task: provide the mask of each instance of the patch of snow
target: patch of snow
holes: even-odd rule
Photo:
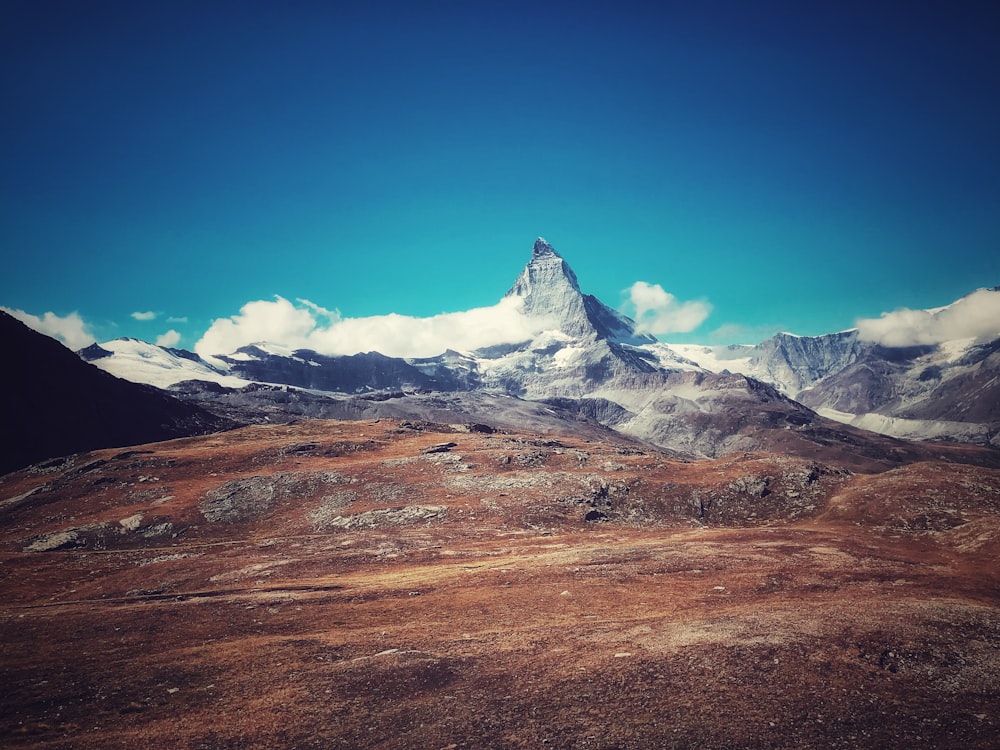
[[[718,346],[708,346],[692,344],[665,344],[672,350],[682,357],[695,363],[702,368],[714,373],[720,373],[724,370],[734,373],[752,374],[751,359],[753,355],[753,347],[746,345]]]
[[[285,346],[266,341],[253,342],[252,346],[268,354],[279,356],[292,358],[295,350]]]
[[[572,366],[578,363],[581,357],[585,351],[584,347],[578,346],[569,346],[561,349],[554,354],[552,358],[552,363],[555,368],[563,368]]]
[[[974,337],[958,339],[943,342],[938,345],[941,355],[948,361],[958,360],[969,348],[975,344],[977,339]]]
[[[632,349],[654,355],[659,366],[665,370],[676,371],[698,371],[711,369],[702,366],[696,361],[678,350],[677,346],[661,343],[636,346],[626,346],[625,349]]]
[[[820,415],[842,423],[881,434],[904,439],[919,440],[947,439],[965,442],[982,442],[989,437],[989,429],[987,425],[975,423],[941,420],[922,420],[901,418],[875,413],[868,413],[856,415],[820,407],[817,411]]]
[[[165,388],[185,380],[200,380],[214,382],[226,387],[241,387],[247,385],[250,381],[223,373],[206,362],[181,356],[161,347],[134,339],[116,339],[100,344],[102,348],[111,352],[112,356],[93,361],[93,365],[117,377],[134,382]]]

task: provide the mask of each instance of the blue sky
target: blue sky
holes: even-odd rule
[[[619,308],[637,280],[712,311],[695,330],[660,333],[661,341],[757,341],[780,329],[808,335],[839,330],[887,310],[938,306],[1000,280],[1000,15],[985,4],[778,3],[466,3],[57,2],[8,0],[0,10],[0,144],[0,306],[59,319],[75,312],[98,340],[127,335],[193,347],[214,320],[234,316],[251,300],[303,299],[351,318],[391,313],[421,317],[493,305],[527,262],[535,236],[544,235],[574,268],[584,290]]]

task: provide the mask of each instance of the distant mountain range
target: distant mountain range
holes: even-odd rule
[[[2,369],[6,447],[0,473],[50,457],[102,447],[122,446],[214,431],[236,425],[314,417],[350,419],[389,417],[546,431],[570,431],[600,439],[611,431],[687,457],[715,457],[739,451],[767,450],[856,464],[893,462],[940,455],[948,443],[1000,447],[1000,336],[907,347],[890,347],[866,341],[854,330],[812,337],[781,333],[757,345],[716,347],[663,344],[638,329],[634,321],[581,291],[575,272],[549,244],[539,238],[529,260],[507,294],[536,333],[524,341],[422,358],[390,357],[377,352],[333,356],[265,341],[206,358],[185,350],[162,347],[134,339],[118,339],[73,352],[2,313],[0,327],[8,358]],[[973,459],[993,463],[997,453]],[[896,437],[926,441],[922,446]]]
[[[855,330],[813,337],[802,337],[781,333],[756,346],[711,347],[676,347],[687,356],[736,370],[770,383],[803,404],[834,420],[888,435],[919,440],[943,440],[987,444],[1000,448],[1000,337],[986,341],[962,340],[922,346],[890,347],[862,341]]]
[[[915,347],[888,347],[863,341],[856,330],[811,337],[781,333],[757,345],[717,347],[665,344],[638,330],[634,321],[581,291],[576,275],[562,257],[542,238],[535,242],[530,259],[505,297],[519,299],[522,313],[542,332],[525,341],[464,352],[450,350],[431,358],[397,358],[374,352],[342,356],[325,355],[309,350],[288,350],[279,342],[262,342],[213,356],[211,362],[184,350],[164,348],[132,339],[119,339],[87,348],[79,354],[103,370],[123,378],[164,388],[215,412],[248,421],[296,416],[384,413],[391,410],[397,415],[425,412],[429,394],[447,395],[452,407],[467,417],[502,423],[505,411],[496,399],[506,397],[546,404],[562,418],[569,414],[687,455],[708,456],[761,448],[807,449],[806,444],[828,444],[832,434],[865,435],[849,427],[910,439],[974,443],[1000,447],[1000,333],[990,340],[965,340]],[[486,415],[471,393],[492,398]],[[273,398],[279,391],[288,397],[285,411]]]

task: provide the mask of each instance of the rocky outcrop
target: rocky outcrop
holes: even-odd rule
[[[205,520],[211,523],[232,523],[253,520],[264,514],[274,503],[291,498],[302,499],[330,492],[332,488],[348,481],[335,472],[294,473],[279,473],[263,476],[255,476],[233,479],[207,492],[199,502],[198,507]]]
[[[839,371],[855,362],[873,347],[858,340],[857,331],[853,330],[820,336],[811,337],[780,333],[756,346],[750,361],[748,373],[767,382],[778,384],[793,397],[802,390],[831,373]]]

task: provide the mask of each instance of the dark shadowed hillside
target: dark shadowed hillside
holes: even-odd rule
[[[184,403],[155,388],[125,381],[110,375],[83,361],[74,353],[53,339],[32,330],[8,314],[0,311],[0,332],[5,362],[0,371],[0,408],[3,432],[0,474],[49,458],[92,449],[133,445],[177,437],[203,434],[234,426],[229,421],[209,414],[195,405]]]

